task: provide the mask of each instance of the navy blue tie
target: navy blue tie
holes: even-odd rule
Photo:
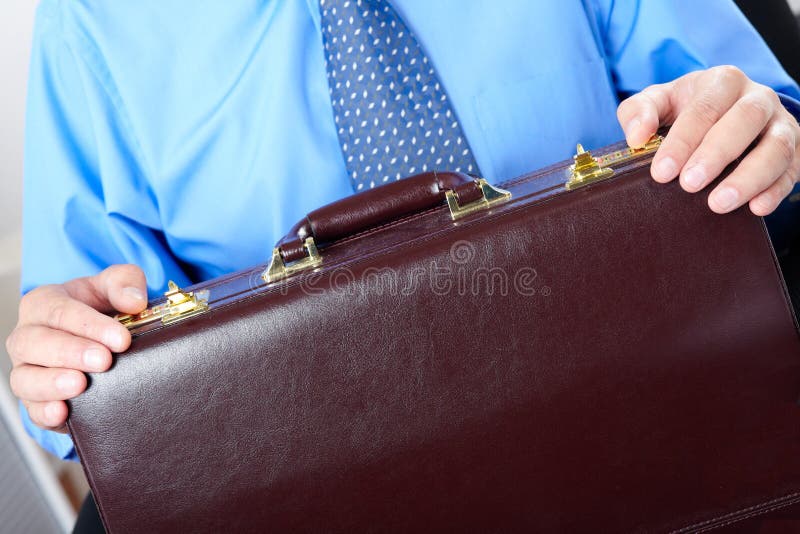
[[[320,0],[322,35],[335,122],[346,165],[354,190],[358,191],[425,171],[448,170],[479,174],[479,169],[446,93],[431,62],[398,14],[386,0]]]

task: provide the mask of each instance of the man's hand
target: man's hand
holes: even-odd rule
[[[18,324],[7,340],[6,346],[13,364],[10,380],[12,392],[23,401],[33,422],[44,429],[65,432],[68,410],[64,400],[74,398],[85,390],[87,382],[84,372],[101,372],[107,370],[112,362],[111,352],[121,352],[129,347],[131,340],[129,331],[117,321],[101,312],[115,310],[125,313],[139,313],[147,305],[145,277],[140,268],[130,265],[111,266],[96,276],[76,279],[61,285],[42,286],[28,293],[20,303]]]
[[[709,196],[708,205],[715,213],[727,213],[747,203],[754,214],[763,216],[771,213],[790,192],[800,177],[800,125],[781,104],[777,95],[772,89],[754,82],[736,67],[724,66],[688,74],[670,83],[652,86],[620,103],[618,116],[630,147],[642,146],[656,131],[659,125],[672,124],[671,128],[653,160],[651,172],[656,182],[667,183],[679,175],[681,185],[687,192],[697,192],[709,184],[756,139],[758,143],[729,176],[716,186]]]

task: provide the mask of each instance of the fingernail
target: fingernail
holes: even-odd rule
[[[122,293],[127,297],[136,300],[145,300],[145,296],[143,292],[139,289],[135,287],[126,287],[122,289]]]
[[[103,335],[104,344],[112,350],[121,350],[122,342],[122,337],[120,333],[117,329],[113,328],[105,331]]]
[[[63,373],[56,378],[55,383],[58,390],[64,393],[69,394],[75,392],[79,386],[78,378],[71,373]]]
[[[95,348],[88,348],[83,354],[83,362],[86,367],[91,370],[102,371],[105,367],[105,354],[101,349]]]
[[[660,180],[665,181],[670,180],[676,176],[678,168],[677,165],[673,159],[669,157],[664,157],[657,162],[653,170],[654,177]]]
[[[731,210],[738,204],[739,194],[736,189],[729,187],[723,187],[713,193],[710,200],[713,205],[720,211],[726,212]]]
[[[683,176],[684,183],[690,190],[698,190],[705,184],[707,176],[704,168],[700,165],[695,165],[686,171]]]

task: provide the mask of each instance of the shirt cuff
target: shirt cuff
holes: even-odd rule
[[[31,421],[26,408],[20,403],[20,416],[24,427],[29,435],[36,441],[46,450],[52,454],[63,460],[74,461],[79,461],[71,437],[67,434],[63,434],[42,429],[37,426]]]
[[[800,123],[800,101],[797,100],[789,96],[779,93],[778,94],[780,100],[783,105],[795,118]]]

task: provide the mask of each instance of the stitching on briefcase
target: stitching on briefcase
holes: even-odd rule
[[[749,506],[733,512],[707,520],[689,525],[672,531],[674,533],[698,532],[703,532],[733,524],[740,521],[754,517],[792,505],[800,501],[800,493],[793,493],[757,505]]]

